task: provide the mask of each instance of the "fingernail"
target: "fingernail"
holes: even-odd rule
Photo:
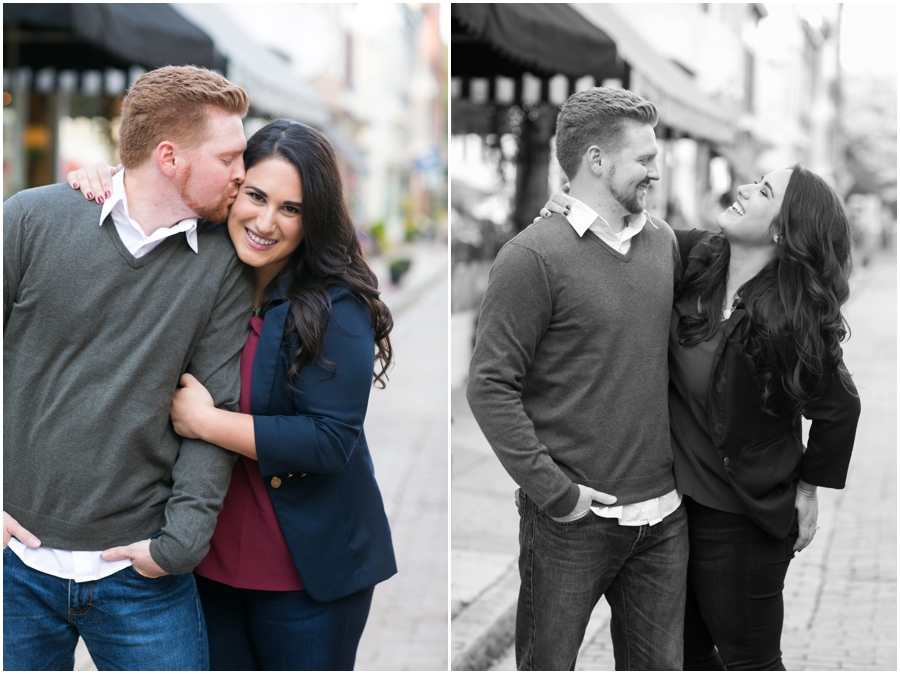
[[[102,204],[104,201],[104,197],[101,196],[97,198],[99,204]]]
[[[105,197],[108,199],[109,198],[111,194],[109,190],[108,189],[105,193]]]
[[[73,183],[73,188],[76,189],[80,188],[79,187],[79,184],[76,182]]]
[[[90,201],[91,200],[93,199],[93,195],[92,192],[88,192],[87,197]]]

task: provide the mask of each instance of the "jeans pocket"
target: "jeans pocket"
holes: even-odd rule
[[[570,515],[565,518],[557,518],[547,515],[548,518],[556,525],[564,526],[573,525],[587,519],[588,516],[591,512],[590,506],[586,511],[569,519]]]
[[[124,571],[129,572],[133,577],[138,579],[143,582],[158,584],[173,577],[171,574],[165,574],[161,576],[153,578],[144,575],[137,571],[137,570],[133,564],[125,568]]]

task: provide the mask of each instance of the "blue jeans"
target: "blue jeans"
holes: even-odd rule
[[[685,497],[689,525],[690,553],[688,572],[688,593],[685,616],[685,670],[785,670],[781,657],[780,642],[784,618],[783,585],[798,534],[797,520],[785,539],[777,539],[768,534],[745,515],[728,513],[707,507]]]
[[[131,566],[101,580],[77,583],[46,574],[26,566],[11,549],[3,550],[3,666],[5,670],[73,670],[74,652],[79,634],[84,640],[98,670],[208,670],[208,656],[205,624],[192,574],[149,579],[140,576]]]
[[[278,671],[353,670],[357,647],[367,620],[374,588],[369,588],[334,601],[320,602],[312,599],[306,591],[269,591],[241,589],[196,576],[197,584],[207,619],[210,654],[210,669],[214,671]]]
[[[601,596],[605,595],[612,611],[611,632],[617,670],[680,670],[682,664],[683,624],[688,547],[686,517],[683,506],[656,525],[621,526],[616,519],[601,518],[591,512],[572,522],[560,523],[553,520],[519,489],[517,497],[520,515],[520,550],[519,565],[521,580],[516,627],[516,657],[518,670],[573,670],[591,613]]]

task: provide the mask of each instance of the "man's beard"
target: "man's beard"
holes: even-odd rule
[[[184,203],[188,207],[201,218],[214,223],[220,223],[225,221],[228,215],[230,208],[228,197],[223,195],[222,201],[218,204],[210,206],[201,204],[191,197],[188,191],[188,186],[192,173],[192,167],[188,164],[183,172],[177,186],[178,192]]]
[[[617,189],[613,182],[616,174],[615,166],[613,166],[610,172],[608,186],[610,192],[618,202],[621,205],[631,214],[636,214],[644,211],[644,206],[641,202],[641,196],[638,195],[637,188],[630,193],[623,192]]]

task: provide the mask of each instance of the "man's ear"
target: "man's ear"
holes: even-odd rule
[[[163,141],[156,147],[156,158],[159,170],[168,178],[173,178],[179,166],[177,165],[183,161],[183,156],[176,144],[171,141]]]
[[[587,167],[593,175],[600,176],[604,167],[604,154],[600,148],[595,145],[590,145],[584,156]]]

